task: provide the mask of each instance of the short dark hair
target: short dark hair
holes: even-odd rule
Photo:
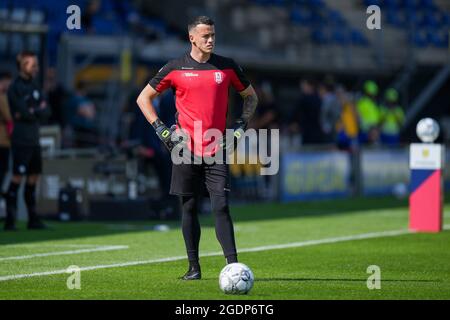
[[[206,16],[197,16],[190,21],[188,25],[188,32],[189,32],[198,25],[201,24],[212,26],[214,25],[214,21],[210,18]]]
[[[21,63],[24,58],[29,57],[35,57],[37,56],[36,53],[35,53],[31,51],[25,50],[16,55],[16,64],[18,69],[20,70],[21,66]]]

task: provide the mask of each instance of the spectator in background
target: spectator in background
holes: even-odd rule
[[[319,93],[322,101],[321,108],[321,113],[320,118],[321,126],[325,143],[336,143],[337,137],[336,127],[341,117],[342,109],[341,104],[336,95],[335,90],[335,85],[332,79],[328,77],[324,83],[320,84],[319,89]]]
[[[385,93],[384,102],[380,109],[380,126],[381,136],[380,134],[381,143],[390,146],[398,146],[400,139],[400,132],[404,124],[405,118],[404,113],[402,107],[398,104],[399,96],[398,91],[390,87]]]
[[[83,148],[94,147],[98,145],[97,133],[96,112],[96,108],[93,102],[86,96],[86,84],[80,80],[76,87],[76,91],[70,99],[68,104],[69,108],[69,123],[73,131],[74,139],[74,146],[78,148]]]
[[[0,72],[0,197],[3,197],[3,188],[4,179],[8,170],[9,157],[11,141],[10,143],[10,136],[12,132],[12,118],[10,112],[7,96],[7,92],[12,80],[11,74],[7,72]]]
[[[371,144],[376,143],[378,139],[379,133],[378,127],[380,119],[380,113],[379,108],[377,102],[378,90],[379,92],[378,85],[373,81],[365,81],[363,89],[363,96],[358,100],[357,104],[357,108],[359,120],[359,142],[362,144]]]
[[[47,68],[45,76],[44,88],[51,111],[51,116],[48,122],[51,125],[58,125],[62,130],[66,127],[68,119],[67,110],[65,106],[67,102],[68,97],[68,93],[60,83],[58,83],[57,76],[55,68]]]
[[[358,116],[352,96],[344,87],[340,87],[336,90],[336,94],[342,108],[340,119],[337,125],[337,145],[339,149],[344,150],[350,150],[356,144],[358,136]]]
[[[321,100],[317,92],[317,85],[314,79],[308,78],[300,81],[301,94],[297,109],[293,117],[294,122],[291,126],[294,131],[299,130],[302,136],[303,144],[319,144],[323,142],[323,136],[320,123],[321,111]]]
[[[255,89],[259,98],[259,103],[254,116],[251,121],[250,119],[249,128],[260,129],[266,129],[279,128],[278,119],[278,115],[277,108],[275,104],[275,100],[271,83],[269,81],[265,81],[259,86],[255,87]]]

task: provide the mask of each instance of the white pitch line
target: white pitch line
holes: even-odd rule
[[[361,234],[357,235],[347,236],[328,238],[298,242],[274,245],[262,246],[251,248],[246,248],[238,250],[238,253],[247,252],[252,252],[272,250],[289,248],[310,246],[322,244],[328,244],[349,241],[375,238],[390,237],[408,234],[412,233],[405,229],[401,230],[396,230]],[[134,261],[105,265],[98,265],[86,267],[81,267],[79,271],[86,271],[110,268],[124,267],[173,261],[177,261],[186,259],[186,256],[175,256],[171,257],[139,261]],[[15,280],[25,278],[45,276],[61,274],[67,273],[67,269],[61,269],[52,271],[32,273],[30,274],[21,274],[5,276],[0,277],[0,281],[4,281]],[[223,254],[222,252],[210,252],[199,256],[219,256]],[[450,229],[450,225],[445,225],[443,229]]]
[[[2,257],[0,258],[0,262],[4,261],[17,260],[32,259],[30,258],[44,257],[60,255],[70,255],[84,253],[96,252],[103,251],[107,251],[127,249],[130,248],[127,246],[97,246],[99,247],[88,249],[82,249],[65,251],[61,251],[41,253],[28,255],[16,256],[6,257]]]
[[[45,244],[38,243],[40,244],[34,244],[23,243],[19,244],[8,244],[0,245],[1,247],[6,248],[17,248],[15,247],[22,248],[34,248],[39,247],[37,248],[49,247],[53,247],[51,248],[58,247],[79,248],[83,248],[107,246],[114,246],[116,245],[111,245],[87,244]]]

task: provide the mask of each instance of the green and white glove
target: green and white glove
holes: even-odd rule
[[[176,134],[176,126],[174,125],[169,129],[160,119],[156,119],[152,124],[158,137],[163,143],[170,153],[176,145],[183,142],[183,137]],[[177,136],[174,139],[173,136]]]
[[[247,127],[247,124],[243,119],[239,118],[235,121],[235,123],[233,127],[234,132],[233,135],[233,140],[231,141],[226,141],[226,135],[223,135],[219,143],[219,146],[229,152],[235,150],[240,140],[244,135],[245,131]]]

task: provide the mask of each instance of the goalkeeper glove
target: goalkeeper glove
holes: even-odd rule
[[[226,140],[226,135],[224,135],[219,143],[220,148],[224,148],[228,151],[235,150],[241,138],[242,138],[247,127],[247,122],[245,122],[242,118],[238,118],[235,122],[234,126],[233,127],[234,132],[233,133],[233,140],[232,140],[228,142]]]
[[[158,137],[163,143],[170,153],[176,145],[184,141],[182,136],[178,136],[175,131],[176,127],[174,124],[170,129],[159,119],[156,119],[152,124]],[[177,139],[173,139],[171,136],[176,135]]]

